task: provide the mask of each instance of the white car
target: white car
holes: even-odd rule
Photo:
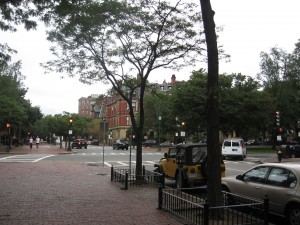
[[[300,225],[300,164],[278,163],[266,163],[254,167],[241,175],[222,178],[222,189],[225,191],[263,201],[266,195],[269,199],[269,207],[270,213],[278,215],[286,218],[286,224],[295,225]]]
[[[222,156],[225,160],[226,157],[237,157],[241,159],[242,160],[247,157],[247,152],[244,140],[240,138],[232,138],[230,139],[225,139],[222,145]]]

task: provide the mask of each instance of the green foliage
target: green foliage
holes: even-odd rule
[[[226,136],[234,132],[238,135],[246,139],[251,138],[259,138],[264,135],[267,131],[271,132],[273,128],[273,117],[271,116],[275,109],[274,98],[268,92],[261,90],[259,83],[252,78],[239,74],[234,74],[228,75],[224,74],[219,77],[220,99],[220,129]],[[185,126],[179,129],[184,129],[189,137],[195,137],[194,142],[204,137],[200,135],[206,134],[207,126],[207,74],[203,69],[193,72],[189,80],[182,83],[178,82],[168,95],[154,92],[149,96],[145,97],[145,130],[151,130],[156,131],[158,123],[158,116],[162,114],[162,135],[174,136],[174,132],[177,131],[175,118],[178,118],[179,124],[184,120]]]
[[[258,79],[262,82],[264,90],[270,94],[274,99],[274,108],[272,114],[269,115],[270,117],[274,115],[275,111],[279,111],[281,115],[281,126],[287,129],[291,129],[295,130],[297,127],[297,120],[299,120],[300,91],[300,75],[299,71],[300,65],[300,40],[295,44],[295,48],[292,53],[288,53],[281,49],[276,47],[271,49],[269,53],[261,52],[261,71],[258,76]]]
[[[7,75],[0,75],[0,124],[1,124],[0,131],[5,130],[5,124],[10,122],[12,129],[13,134],[19,130],[19,134],[24,135],[30,125],[42,117],[39,107],[32,107],[29,101],[25,100],[24,98],[26,90],[22,88],[20,83],[12,77]]]
[[[237,136],[240,136],[246,139],[253,137],[258,137],[263,134],[269,129],[273,122],[273,118],[269,116],[274,108],[274,102],[272,97],[266,92],[259,90],[260,86],[259,83],[252,78],[239,74],[233,74],[231,75],[220,75],[220,81],[219,79],[220,89],[220,120],[221,130],[227,135],[231,134],[235,132]]]

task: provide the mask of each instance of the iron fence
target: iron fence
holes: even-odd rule
[[[232,194],[228,192],[222,192],[222,205],[217,207],[210,207],[206,199],[205,191],[202,191],[199,196],[189,194],[179,189],[164,189],[160,186],[158,199],[159,209],[167,210],[189,222],[196,225],[240,225],[244,224],[253,225],[268,225],[268,199],[266,198],[263,202]]]
[[[114,182],[119,182],[124,190],[127,190],[130,185],[132,187],[137,186],[139,187],[144,186],[149,186],[158,187],[159,183],[163,188],[164,186],[164,174],[156,173],[158,172],[150,171],[145,169],[145,166],[143,166],[142,175],[137,175],[135,169],[116,169],[113,167],[111,167],[111,181]]]

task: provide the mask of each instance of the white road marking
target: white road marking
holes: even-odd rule
[[[54,155],[36,154],[28,154],[24,155],[15,155],[7,157],[0,158],[0,162],[37,162],[46,158],[54,156]]]

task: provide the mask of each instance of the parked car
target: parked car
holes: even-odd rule
[[[154,140],[148,140],[142,143],[143,148],[144,147],[151,147],[156,146],[156,141]]]
[[[128,150],[128,145],[129,145],[127,141],[128,140],[117,140],[116,143],[113,144],[113,149],[117,149],[117,150],[121,149],[124,150],[124,149]]]
[[[94,140],[90,140],[89,143],[91,145],[99,145],[99,141],[96,139],[92,139]]]
[[[173,143],[169,141],[166,141],[162,143],[161,142],[160,147],[171,147],[175,145]]]
[[[77,149],[81,148],[79,149],[83,148],[87,149],[87,146],[88,144],[86,139],[76,139],[76,140],[72,142],[71,147],[74,148],[79,148]]]
[[[256,140],[248,140],[246,143],[246,145],[251,146],[261,145],[261,142]]]
[[[269,199],[269,207],[270,213],[285,217],[286,219],[286,224],[295,225],[299,225],[300,217],[300,164],[278,163],[268,163],[256,166],[241,175],[222,178],[222,189],[225,191],[240,195],[246,196],[255,199],[262,200],[267,196]],[[232,204],[237,204],[234,199]]]
[[[165,153],[163,158],[160,159],[159,164],[155,164],[154,167],[155,167],[154,172],[164,174],[166,179],[175,180],[177,188],[183,188],[196,185],[206,184],[207,180],[207,176],[209,176],[209,172],[207,170],[207,145],[199,143],[200,144],[182,144],[170,147],[168,153]],[[221,176],[224,177],[225,175],[225,165],[223,161],[224,160],[220,160],[221,164],[220,165]]]
[[[247,157],[247,152],[245,144],[243,139],[239,138],[232,138],[228,139],[225,139],[222,145],[222,155],[224,159],[227,157],[237,157],[241,159],[242,160]]]

